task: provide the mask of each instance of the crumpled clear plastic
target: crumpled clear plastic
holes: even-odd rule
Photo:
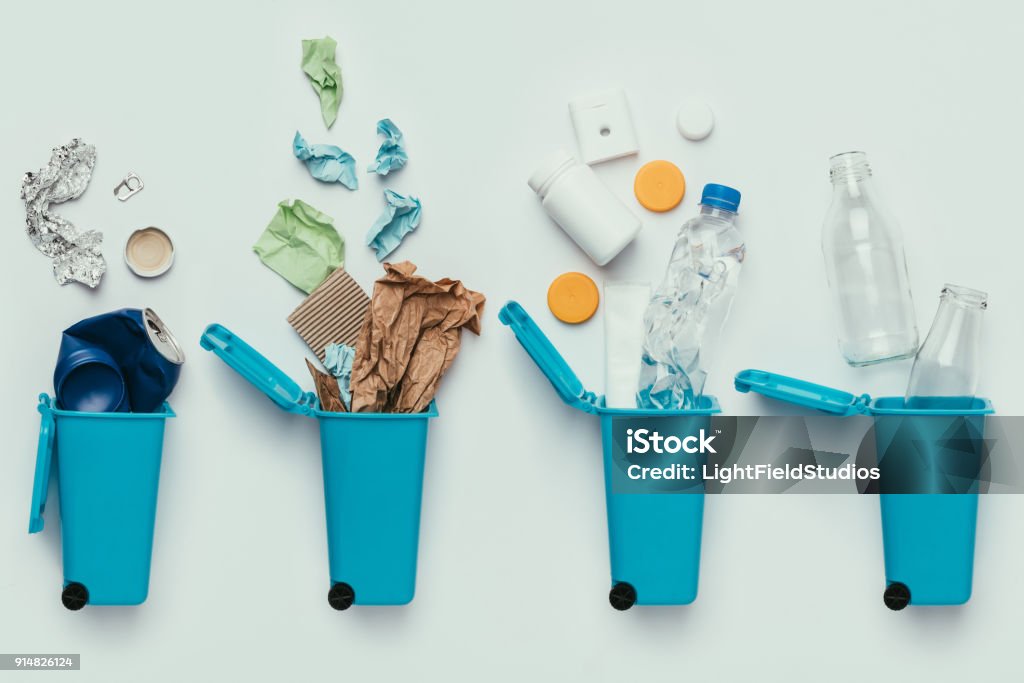
[[[21,196],[26,208],[26,230],[34,246],[41,252],[52,259],[54,277],[61,286],[75,280],[95,289],[106,270],[106,263],[101,252],[102,233],[95,230],[79,231],[72,223],[50,210],[51,204],[58,204],[81,196],[89,184],[96,161],[95,146],[85,144],[81,139],[76,138],[67,144],[53,149],[49,164],[37,172],[27,172],[23,178]]]

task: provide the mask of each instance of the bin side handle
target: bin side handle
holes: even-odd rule
[[[50,479],[55,437],[55,424],[50,397],[45,394],[40,394],[38,409],[41,415],[41,421],[29,524],[29,534],[42,531],[44,527],[43,515],[47,498]]]

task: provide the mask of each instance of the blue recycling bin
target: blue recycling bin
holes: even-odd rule
[[[315,394],[303,391],[300,386],[240,338],[219,324],[209,325],[201,338],[201,347],[211,351],[284,410],[316,419],[320,429],[330,581],[328,604],[341,611],[353,605],[406,605],[414,598],[428,421],[438,415],[433,401],[426,412],[415,414],[393,413],[346,413],[321,411]]]
[[[916,399],[909,408],[902,397],[872,398],[866,394],[859,396],[801,380],[759,370],[744,370],[736,375],[735,386],[741,393],[750,391],[836,416],[865,415],[873,417],[878,463],[881,473],[880,501],[886,584],[883,602],[895,611],[910,605],[957,605],[966,603],[971,596],[978,503],[978,478],[983,458],[985,416],[994,412],[990,400],[970,397],[927,397]]]
[[[697,598],[699,574],[704,502],[704,481],[665,485],[659,492],[638,492],[638,488],[623,485],[625,469],[632,463],[623,456],[622,443],[628,430],[638,425],[681,437],[710,431],[711,416],[721,411],[713,397],[703,397],[701,407],[693,410],[646,410],[605,408],[603,398],[585,390],[579,379],[525,310],[516,302],[510,301],[500,311],[499,320],[512,329],[518,340],[551,383],[563,401],[572,407],[598,417],[601,425],[612,588],[608,597],[612,606],[622,611],[636,605],[685,605]],[[675,463],[700,468],[702,456],[682,454]]]
[[[43,393],[38,406],[41,422],[29,527],[30,534],[44,530],[43,516],[51,474],[56,473],[61,515],[64,586],[61,599],[67,609],[78,610],[87,605],[138,605],[145,601],[148,595],[165,421],[175,414],[165,402],[158,413],[95,413],[55,409],[53,399]]]

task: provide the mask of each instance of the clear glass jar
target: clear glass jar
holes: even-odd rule
[[[850,365],[859,366],[913,357],[917,351],[919,339],[901,232],[897,223],[884,211],[871,181],[871,170],[863,152],[848,152],[831,157],[830,179],[833,185],[833,197],[823,225],[822,245],[828,279],[836,313],[840,350]]]

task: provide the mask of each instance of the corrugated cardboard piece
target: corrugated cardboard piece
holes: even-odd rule
[[[339,267],[299,305],[287,320],[323,363],[325,359],[325,347],[334,342],[355,347],[370,301],[369,297],[356,281]]]

